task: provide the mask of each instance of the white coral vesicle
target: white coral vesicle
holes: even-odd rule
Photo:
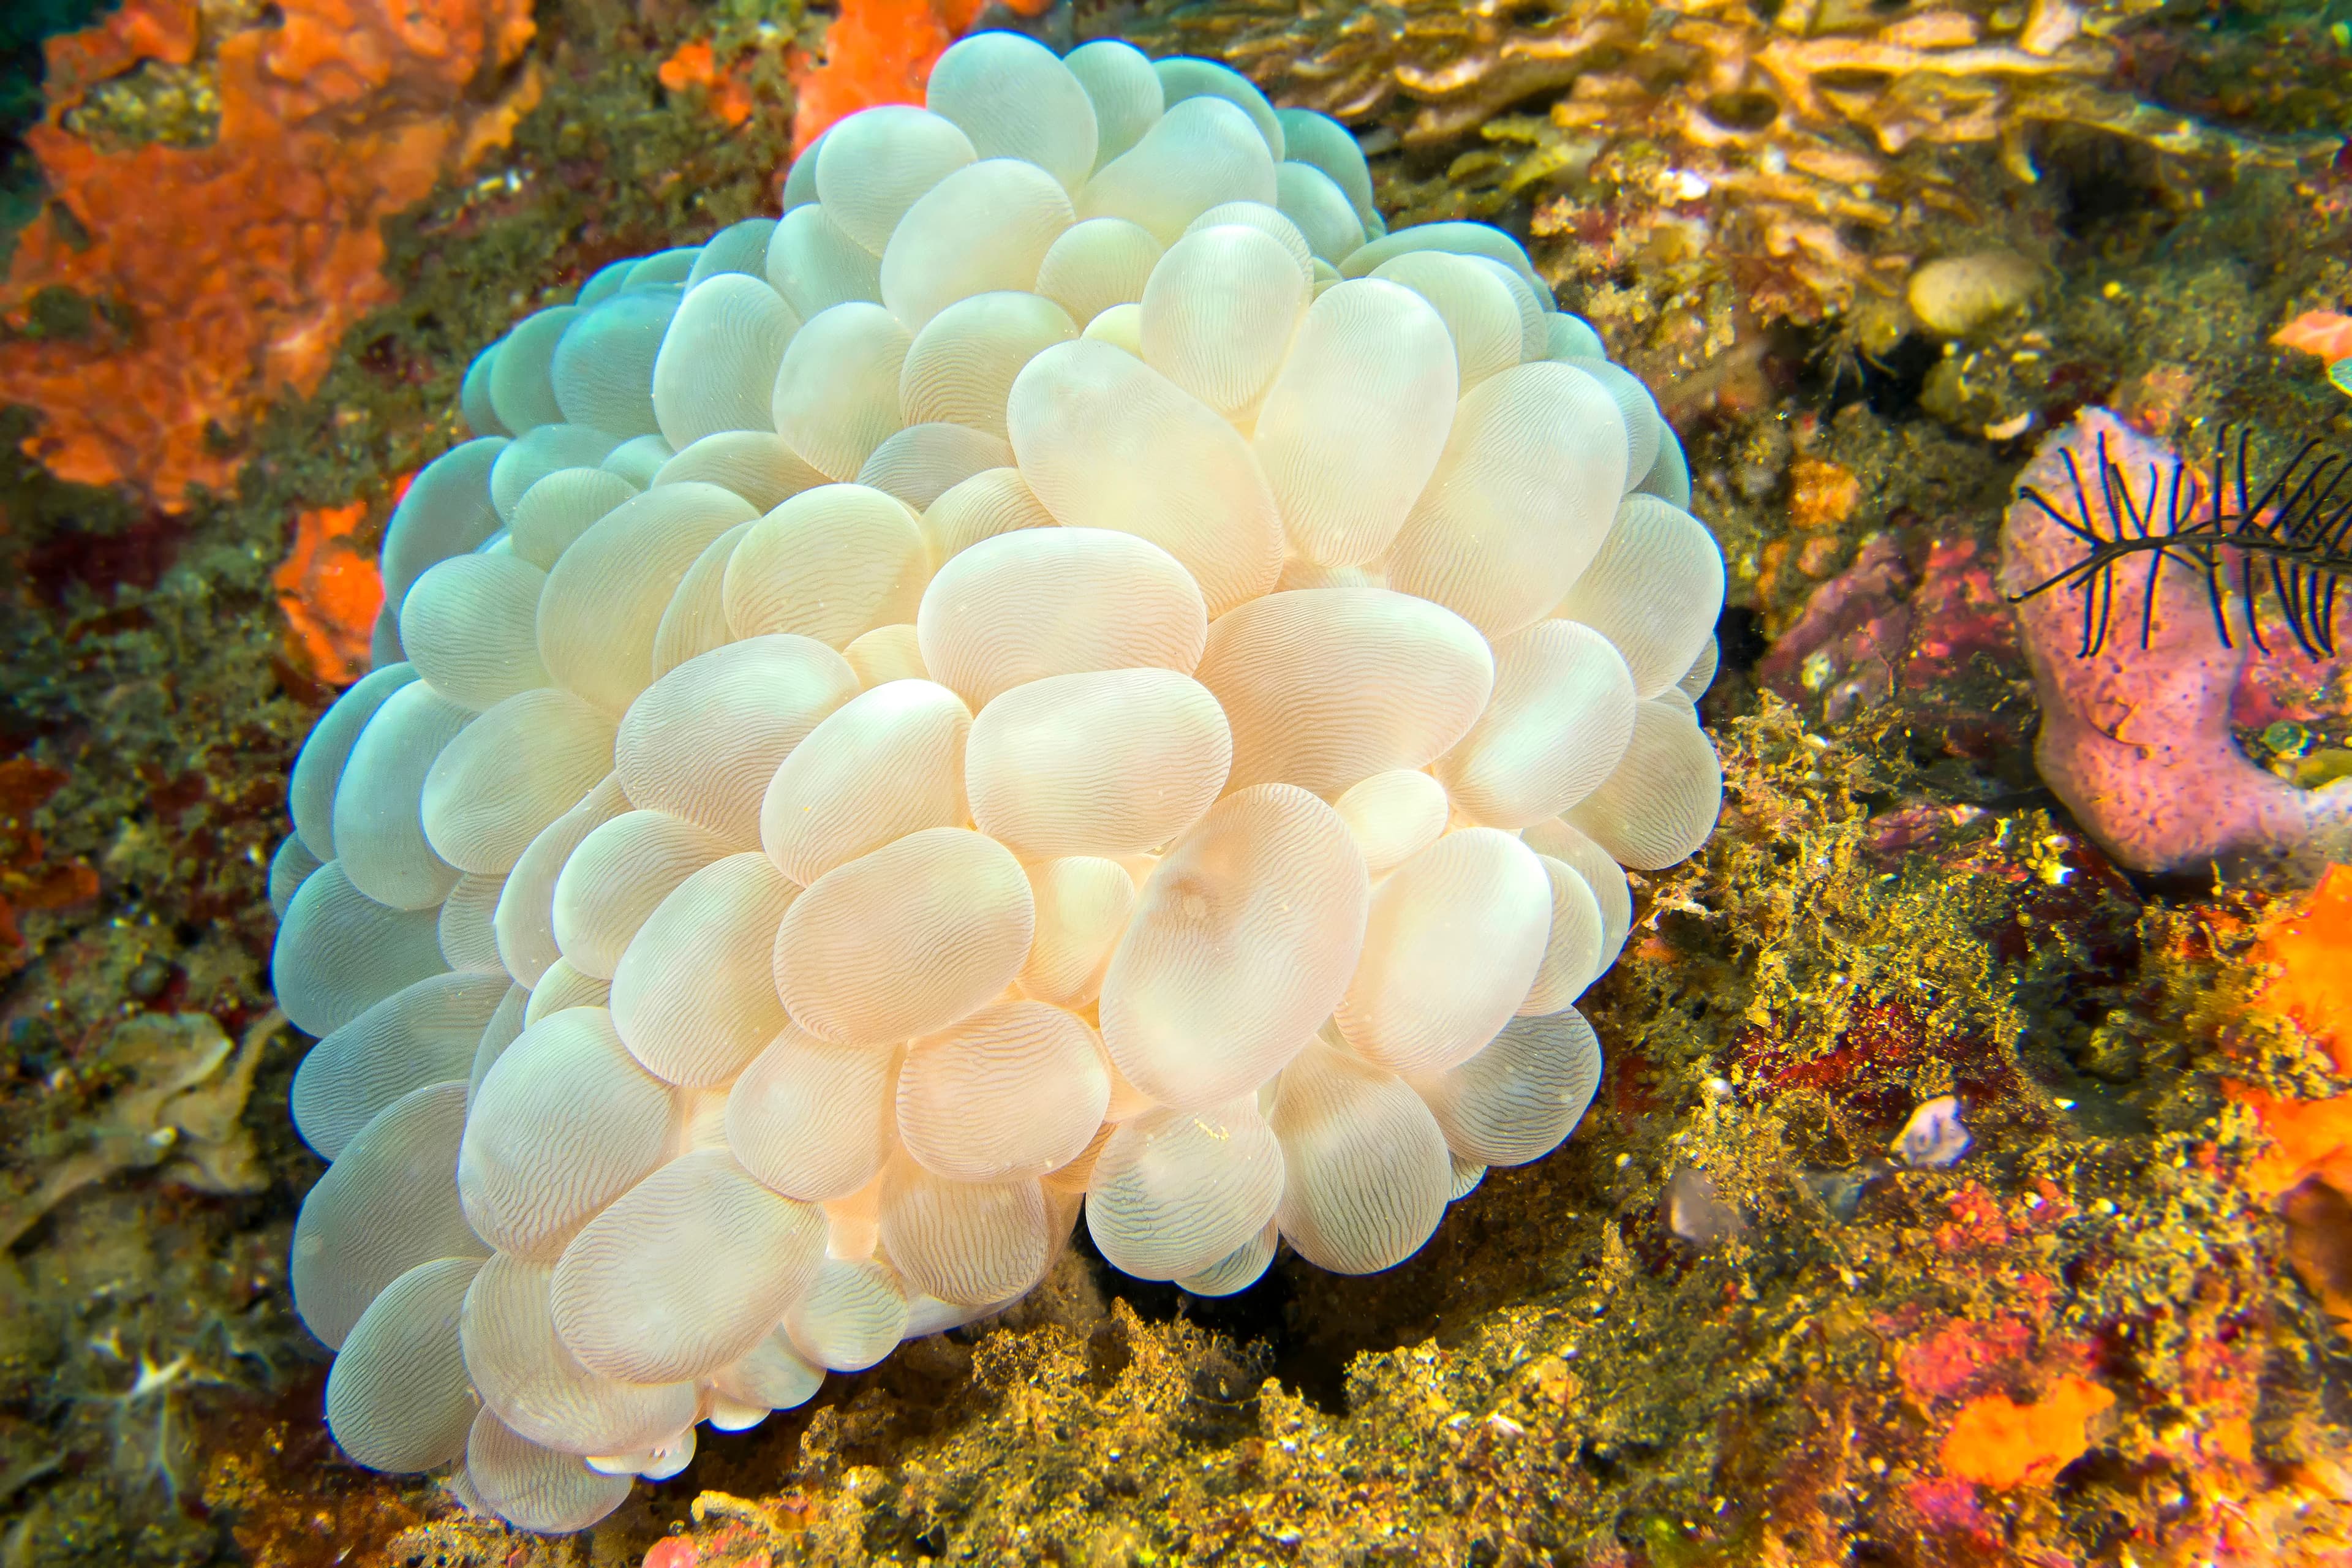
[[[1599,1079],[1600,1047],[1571,1004],[1617,957],[1631,921],[1625,874],[1692,853],[1713,827],[1722,778],[1692,703],[1710,676],[1723,572],[1672,431],[1503,233],[1470,223],[1385,231],[1354,139],[1321,115],[1280,110],[1225,68],[1092,43],[1063,60],[1021,37],[981,34],[938,60],[927,108],[883,107],[842,121],[790,173],[782,215],[604,271],[482,353],[460,400],[477,436],[425,468],[388,526],[377,666],[320,720],[289,784],[296,832],[272,866],[278,993],[295,1024],[321,1037],[293,1087],[299,1130],[332,1164],[302,1207],[292,1264],[298,1310],[337,1357],[327,1414],[347,1455],[380,1469],[463,1468],[462,1494],[524,1529],[576,1531],[692,1459],[698,1424],[739,1430],[922,1334],[997,1310],[1036,1284],[1081,1219],[1113,1267],[1210,1295],[1245,1289],[1286,1243],[1311,1264],[1362,1273],[1410,1257],[1486,1167],[1540,1159],[1574,1128]]]

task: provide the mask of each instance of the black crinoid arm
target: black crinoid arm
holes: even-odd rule
[[[2233,446],[2227,429],[2203,472],[2189,464],[2149,464],[2144,472],[2132,472],[2111,458],[2105,435],[2097,440],[2095,471],[2085,476],[2072,449],[2061,451],[2067,481],[2054,495],[2031,484],[2019,487],[2019,500],[2033,505],[2082,543],[2084,554],[2069,567],[2011,596],[2018,604],[2059,588],[2082,595],[2082,658],[2094,657],[2106,645],[2115,603],[2116,572],[2147,564],[2138,634],[2144,649],[2154,634],[2160,576],[2168,565],[2183,569],[2201,584],[2221,644],[2232,647],[2232,613],[2254,648],[2272,651],[2263,625],[2265,603],[2305,654],[2315,659],[2335,655],[2338,591],[2352,574],[2352,460],[2309,441],[2266,479],[2259,476],[2248,433],[2241,428]]]

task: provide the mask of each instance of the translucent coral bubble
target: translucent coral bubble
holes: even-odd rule
[[[422,1263],[401,1275],[369,1306],[345,1341],[329,1373],[325,1399],[328,1426],[345,1456],[372,1469],[416,1474],[459,1458],[479,1404],[466,1375],[457,1333],[458,1309],[481,1260],[453,1257]]]
[[[1547,619],[1495,644],[1496,676],[1493,699],[1479,721],[1436,768],[1458,808],[1480,823],[1514,830],[1552,817],[1593,792],[1617,764],[1633,731],[1635,704],[1633,679],[1613,644],[1601,633],[1572,621]]]
[[[682,576],[656,629],[650,665],[656,683],[686,662],[725,647],[734,639],[726,619],[724,595],[725,573],[734,552],[754,524],[748,521],[735,525],[710,542]]]
[[[1622,761],[1605,782],[1566,815],[1570,824],[1590,837],[1622,865],[1643,870],[1662,869],[1697,851],[1711,832],[1722,805],[1722,766],[1690,703],[1675,692],[1637,703],[1633,733]]]
[[[732,1079],[784,1023],[783,1010],[762,963],[798,891],[764,855],[754,852],[730,856],[691,875],[652,912],[625,952],[613,977],[613,1021],[632,1053],[649,1071],[672,1083],[698,1088],[718,1087]]]
[[[530,1026],[497,1058],[470,1099],[455,1170],[465,1213],[478,1233],[504,1253],[552,1260],[589,1218],[662,1165],[669,1155],[678,1111],[669,1087],[648,1073],[630,1056],[604,1007],[567,1008]]]
[[[1381,220],[1374,198],[1368,165],[1354,136],[1339,122],[1324,114],[1300,109],[1278,109],[1275,114],[1285,133],[1285,158],[1314,167],[1332,180],[1347,197],[1359,221],[1377,236]]]
[[[1226,201],[1255,201],[1271,205],[1276,196],[1275,163],[1264,136],[1247,112],[1221,97],[1206,96],[1186,100],[1157,119],[1129,151],[1097,169],[1079,193],[1076,205],[1078,218],[1121,217],[1139,224],[1163,244],[1172,244],[1194,218],[1211,207]]]
[[[384,700],[357,738],[335,790],[333,816],[337,859],[354,886],[373,900],[395,908],[417,910],[438,904],[457,880],[458,870],[431,847],[419,805],[436,759],[476,717],[470,710],[444,698],[423,681],[402,686]]]
[[[917,511],[929,508],[946,490],[978,473],[1010,466],[1014,458],[1009,445],[997,436],[953,423],[931,422],[911,425],[893,434],[872,453],[856,477],[856,483],[880,490]]]
[[[1056,239],[1040,264],[1035,292],[1058,305],[1073,322],[1087,322],[1113,305],[1140,301],[1147,283],[1165,250],[1161,243],[1142,226],[1119,217],[1097,217],[1076,223]]]
[[[620,437],[589,426],[566,424],[541,426],[509,445],[498,457],[490,473],[490,496],[499,517],[510,521],[522,496],[546,476],[572,468],[593,468],[604,461],[620,443]]]
[[[540,651],[547,668],[561,684],[617,717],[653,679],[652,649],[664,613],[687,570],[713,539],[756,515],[742,498],[711,484],[671,484],[652,489],[615,508],[579,537],[551,569],[541,601]]]
[[[766,634],[730,643],[683,663],[656,682],[628,711],[615,742],[615,770],[633,804],[686,818],[735,846],[747,848],[760,844],[761,801],[777,769],[824,718],[858,693],[856,674],[838,652],[810,637]]]
[[[760,817],[761,841],[772,860],[795,882],[809,885],[836,867],[923,828],[961,826],[966,816],[962,762],[971,715],[953,691],[928,680],[892,681],[851,698],[816,726],[776,770],[764,796]]]
[[[1547,358],[1569,363],[1580,358],[1606,358],[1605,349],[1597,332],[1580,317],[1565,312],[1555,312],[1547,316]]]
[[[1271,588],[1281,569],[1282,535],[1275,500],[1246,443],[1221,416],[1133,356],[1103,343],[1082,341],[1049,348],[1029,363],[1014,384],[1008,413],[1009,430],[1024,477],[1055,517],[1066,526],[1100,528],[1135,534],[1165,550],[1196,577],[1213,616]]]
[[[824,1263],[812,1285],[788,1310],[782,1328],[795,1348],[816,1365],[840,1372],[858,1372],[881,1362],[901,1341],[908,1321],[907,1296],[892,1270],[879,1263],[833,1258]]]
[[[1539,855],[1551,889],[1551,928],[1542,961],[1527,994],[1515,1011],[1521,1016],[1549,1015],[1570,1005],[1606,967],[1607,931],[1597,899],[1581,875],[1565,862]]]
[[[1650,392],[1636,375],[1604,358],[1579,358],[1565,361],[1598,381],[1608,392],[1620,410],[1628,435],[1628,487],[1646,474],[1654,463],[1664,431],[1664,420]]]
[[[1361,856],[1338,814],[1299,788],[1270,784],[1240,790],[1222,800],[1155,868],[1139,893],[1136,910],[1111,960],[1101,993],[1101,1031],[1110,1057],[1128,1081],[1163,1104],[1183,1109],[1220,1103],[1263,1081],[1297,1051],[1343,994],[1363,940],[1370,886]]]
[[[862,634],[841,651],[866,691],[897,679],[928,679],[928,672],[921,657],[915,626],[900,622]]]
[[[1221,793],[1233,752],[1223,714],[1204,687],[1172,671],[1145,668],[1058,675],[1014,688],[992,700],[975,718],[966,754],[966,789],[976,826],[1027,860],[1066,855],[1120,855],[1157,848],[1186,830]]]
[[[763,1184],[786,1195],[814,1202],[846,1198],[871,1184],[896,1144],[895,1089],[899,1057],[894,1049],[829,1044],[788,1023],[748,1066],[728,1093],[724,1122],[726,1142],[743,1166]]]
[[[509,519],[509,537],[515,557],[546,571],[553,566],[572,542],[609,512],[638,493],[639,487],[619,475],[597,467],[557,469],[534,482],[517,502]]]
[[[1034,936],[1017,981],[1025,994],[1064,1006],[1084,1007],[1097,997],[1112,948],[1124,930],[1137,895],[1134,881],[1127,869],[1115,859],[1094,857],[1072,857],[1046,860],[1027,868],[1035,910]]]
[[[1425,300],[1444,321],[1455,352],[1460,384],[1465,390],[1522,361],[1523,326],[1519,305],[1505,281],[1479,266],[1475,258],[1432,251],[1414,251],[1392,258],[1373,272],[1370,278],[1409,289]]]
[[[1312,256],[1334,266],[1363,244],[1366,234],[1347,194],[1324,171],[1301,162],[1284,162],[1276,170],[1276,207],[1297,226],[1307,240]]]
[[[762,513],[793,496],[827,482],[829,478],[807,462],[783,438],[768,430],[739,429],[709,434],[682,448],[661,466],[652,481],[656,486],[693,481],[714,484],[738,494]]]
[[[1592,627],[1617,647],[1631,672],[1636,696],[1655,697],[1678,681],[1710,641],[1722,605],[1724,572],[1721,552],[1706,527],[1684,510],[1651,495],[1626,496],[1599,552],[1552,614]]]
[[[639,489],[650,488],[657,472],[676,454],[668,443],[658,435],[650,433],[635,437],[614,447],[601,466],[603,470],[623,479]]]
[[[489,398],[499,422],[519,437],[537,426],[562,422],[564,416],[551,380],[551,363],[566,329],[584,312],[577,306],[557,306],[537,311],[516,324],[502,342],[489,374]]]
[[[1009,689],[1045,678],[1087,671],[1150,667],[1187,674],[1196,666],[1207,634],[1207,611],[1198,585],[1173,556],[1133,534],[1085,528],[1025,529],[977,542],[945,563],[926,589],[915,620],[926,666],[941,681],[981,707]]]
[[[804,1358],[780,1328],[770,1332],[749,1354],[711,1375],[711,1386],[720,1396],[762,1411],[794,1407],[813,1397],[824,1382],[824,1369]],[[712,1425],[720,1425],[714,1412]]]
[[[443,696],[478,711],[549,680],[537,648],[536,611],[545,573],[514,555],[472,554],[441,562],[423,575],[404,601],[401,614],[402,643],[415,667]]]
[[[306,1327],[330,1348],[339,1347],[378,1293],[412,1268],[440,1258],[484,1256],[487,1251],[463,1219],[452,1174],[465,1116],[465,1083],[459,1080],[418,1088],[383,1109],[356,1135],[306,1196],[294,1229],[290,1274],[296,1309]]]
[[[1600,384],[1571,367],[1543,362],[1516,366],[1489,377],[1463,396],[1439,466],[1392,546],[1389,573],[1391,585],[1452,608],[1491,637],[1502,637],[1541,617],[1597,553],[1623,488],[1624,440],[1622,418]]]
[[[1416,1083],[1455,1156],[1484,1165],[1516,1165],[1543,1157],[1569,1135],[1589,1106],[1599,1079],[1602,1061],[1596,1036],[1578,1011],[1565,1007],[1549,1015],[1516,1019],[1482,1050],[1443,1075]]]
[[[1691,480],[1686,457],[1681,443],[1672,429],[1662,426],[1657,454],[1650,468],[1634,488],[1636,492],[1653,495],[1678,509],[1687,510],[1691,504]]]
[[[497,531],[502,521],[491,501],[488,482],[497,459],[510,443],[501,437],[486,437],[465,444],[441,455],[416,474],[386,523],[381,562],[386,607],[394,616],[409,587],[424,571],[440,560],[472,551]]]
[[[710,831],[665,811],[635,809],[593,830],[566,861],[556,883],[551,910],[554,934],[567,963],[583,974],[610,980],[625,948],[655,908],[687,878],[730,853],[732,846]]]
[[[1629,934],[1631,920],[1631,890],[1623,869],[1598,844],[1562,819],[1531,825],[1521,836],[1530,849],[1574,868],[1593,894],[1601,919],[1602,939],[1598,963],[1599,972],[1605,972],[1615,962]]]
[[[837,481],[852,479],[875,448],[905,424],[898,398],[898,381],[912,336],[898,315],[877,304],[851,300],[814,315],[793,339],[781,362],[772,391],[772,416],[775,431],[813,467]]]
[[[1015,1298],[1035,1283],[1049,1264],[1055,1241],[1045,1195],[1034,1178],[997,1184],[949,1181],[901,1158],[885,1172],[880,1214],[880,1239],[890,1258],[915,1288],[954,1305],[979,1307]]]
[[[659,429],[653,394],[656,363],[665,337],[679,308],[683,289],[675,284],[627,289],[583,313],[568,326],[550,363],[551,387],[568,423],[607,432],[615,441]]]
[[[1098,169],[1129,150],[1159,119],[1164,109],[1164,93],[1149,58],[1129,45],[1112,40],[1101,40],[1078,47],[1064,58],[1063,65],[1078,80],[1088,98],[1098,128],[1095,167]]]
[[[976,1010],[1009,984],[1024,961],[1034,932],[1034,910],[1027,881],[1013,854],[993,840],[967,829],[941,827],[920,831],[826,873],[795,901],[775,939],[775,984],[794,1020],[820,1037],[848,1044],[884,1044],[937,1031]]]
[[[935,571],[980,541],[1023,529],[1056,527],[1056,521],[1030,489],[1015,467],[984,470],[948,489],[925,511],[920,524],[929,555]]]
[[[776,376],[787,346],[802,324],[799,317],[762,279],[730,272],[695,288],[682,300],[653,367],[651,405],[665,440],[677,451],[707,436],[728,431],[764,432],[772,428],[772,398]]]
[[[1471,222],[1444,222],[1413,226],[1374,239],[1339,265],[1342,276],[1351,279],[1369,275],[1393,257],[1422,250],[1489,258],[1511,268],[1543,300],[1549,300],[1549,288],[1528,259],[1524,249],[1505,232],[1487,224]]]
[[[1001,437],[1006,434],[1005,405],[1013,381],[1022,367],[1043,349],[1077,335],[1071,312],[1040,293],[997,291],[974,295],[949,305],[932,318],[912,342],[900,371],[899,395],[905,416],[910,422],[948,421]]]
[[[1350,564],[1373,559],[1391,542],[1437,465],[1452,421],[1457,392],[1452,342],[1438,314],[1412,291],[1371,279],[1327,290],[1308,310],[1258,414],[1253,447],[1278,503],[1290,542],[1318,563]]]
[[[1286,248],[1255,227],[1233,224],[1189,232],[1177,240],[1152,271],[1141,300],[1141,339],[1146,361],[1182,389],[1229,418],[1255,404],[1284,361],[1296,323],[1308,300],[1307,284]]]
[[[858,485],[831,485],[798,494],[765,516],[738,547],[727,568],[724,600],[729,626],[737,637],[791,632],[839,647],[874,626],[912,620],[929,575],[929,557],[915,516],[903,503],[879,490]]]
[[[941,310],[958,300],[989,291],[1031,289],[1047,249],[1074,219],[1069,195],[1054,175],[1030,163],[1002,157],[982,160],[948,176],[911,207],[882,254],[881,299],[909,331],[919,331]]]
[[[1358,843],[1371,874],[1378,876],[1402,863],[1444,833],[1452,809],[1444,786],[1425,772],[1401,769],[1374,773],[1342,793],[1333,804]]]
[[[1405,1074],[1441,1071],[1479,1049],[1510,1018],[1529,991],[1546,951],[1552,925],[1549,881],[1538,857],[1509,834],[1472,827],[1444,836],[1397,868],[1373,894],[1360,962],[1333,1019],[1350,1047],[1366,1058]]]
[[[982,32],[950,47],[933,65],[926,85],[926,103],[954,122],[968,135],[980,158],[1019,158],[1045,168],[1068,189],[1078,189],[1095,166],[1097,138],[1095,111],[1087,92],[1063,62],[1039,43],[1011,32]]]
[[[1283,1150],[1286,1182],[1276,1215],[1283,1236],[1309,1261],[1336,1273],[1362,1274],[1382,1270],[1414,1254],[1436,1229],[1453,1186],[1452,1164],[1443,1135],[1429,1109],[1401,1078],[1319,1042],[1311,1043],[1282,1076],[1268,1119]]]
[[[610,981],[578,970],[566,960],[558,959],[533,987],[524,1011],[524,1024],[528,1027],[558,1012],[581,1007],[605,1007],[609,1001]]]
[[[294,895],[279,927],[271,959],[272,984],[280,1005],[299,1029],[323,1037],[353,1020],[381,1000],[447,967],[439,951],[437,914],[435,910],[399,910],[377,902],[352,886],[341,862],[330,861],[307,879]]]
[[[476,1416],[466,1443],[465,1481],[484,1508],[521,1529],[548,1533],[562,1533],[587,1529],[619,1507],[632,1489],[629,1478],[604,1475],[590,1469],[578,1456],[549,1449],[528,1441],[486,1408]]]
[[[438,974],[421,979],[386,997],[313,1045],[296,1073],[289,1095],[294,1124],[305,1142],[323,1158],[332,1160],[381,1110],[418,1088],[466,1076],[483,1029],[503,998],[509,982],[502,972],[495,974]]]
[[[445,859],[466,872],[494,874],[507,873],[534,838],[613,769],[614,721],[608,714],[568,691],[542,686],[507,699],[484,713],[439,752],[421,786],[420,815],[426,838]]]
[[[549,1295],[556,1265],[498,1254],[484,1264],[467,1293],[458,1325],[466,1366],[487,1408],[520,1435],[540,1445],[568,1454],[625,1452],[663,1441],[694,1422],[697,1394],[692,1383],[635,1384],[607,1378],[588,1369],[557,1335]]]
[[[271,858],[268,874],[268,895],[273,914],[281,923],[299,886],[323,863],[309,848],[298,832],[284,837]],[[453,963],[452,967],[463,967]]]
[[[879,255],[858,245],[824,206],[813,201],[785,212],[772,237],[764,268],[768,281],[804,321],[835,306],[854,301],[879,301]],[[794,170],[816,161],[805,154]]]
[[[492,922],[500,960],[510,974],[525,985],[535,985],[562,954],[552,930],[551,911],[554,890],[566,859],[593,829],[630,807],[615,779],[606,778],[533,840],[509,874]]]
[[[1192,1110],[1152,1110],[1116,1129],[1097,1161],[1087,1189],[1086,1211],[1089,1235],[1112,1266],[1140,1279],[1173,1279],[1206,1269],[1253,1238],[1273,1216],[1285,1184],[1282,1152],[1251,1094]]]
[[[879,257],[909,208],[950,174],[972,163],[976,155],[972,143],[952,121],[929,110],[902,104],[884,104],[845,117],[828,131],[815,162],[816,192],[826,214],[863,248]]]
[[[940,1033],[916,1039],[908,1047],[896,1091],[898,1133],[909,1155],[931,1173],[961,1181],[990,1182],[1045,1174],[1077,1157],[1102,1121],[1110,1087],[1090,1028],[1074,1015],[1042,1002],[1025,1000],[992,1004]]]
[[[296,760],[288,786],[289,808],[298,832],[316,859],[333,860],[337,853],[332,836],[332,809],[336,792],[354,745],[378,709],[394,692],[418,678],[413,666],[396,664],[373,670],[341,694],[314,725]]]
[[[699,250],[685,281],[688,291],[709,278],[725,273],[738,273],[758,278],[764,276],[764,258],[777,223],[773,218],[756,217],[740,220],[718,231]]]
[[[553,1273],[550,1300],[559,1336],[589,1369],[634,1384],[654,1384],[704,1376],[748,1353],[776,1327],[789,1303],[810,1283],[823,1259],[824,1223],[815,1205],[783,1197],[757,1183],[724,1148],[688,1152],[646,1178],[593,1219],[567,1247]]]
[[[1255,1236],[1202,1270],[1180,1278],[1176,1282],[1181,1289],[1192,1295],[1213,1298],[1235,1294],[1255,1283],[1264,1275],[1276,1252],[1280,1237],[1279,1226],[1271,1220]]]
[[[1230,788],[1281,781],[1320,794],[1338,794],[1375,773],[1422,766],[1452,747],[1470,728],[1486,704],[1493,680],[1492,654],[1475,628],[1442,607],[1407,595],[1374,588],[1325,588],[1280,593],[1244,605],[1214,623],[1195,677],[1218,698],[1234,730],[1234,759]]]
[[[1285,156],[1285,137],[1279,118],[1262,92],[1240,73],[1218,63],[1198,58],[1180,57],[1154,61],[1154,69],[1161,84],[1166,106],[1171,112],[1184,100],[1209,96],[1232,103],[1244,111],[1265,143],[1270,158],[1278,163]]]

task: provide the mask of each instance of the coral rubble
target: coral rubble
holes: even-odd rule
[[[190,0],[132,0],[91,30],[51,40],[47,115],[26,137],[51,190],[51,203],[19,239],[0,299],[11,332],[0,345],[0,399],[33,405],[44,417],[27,447],[61,478],[97,485],[126,480],[176,510],[189,484],[224,489],[238,466],[240,436],[272,397],[317,388],[345,327],[389,297],[381,224],[503,141],[539,88],[520,55],[533,30],[528,0],[442,0],[423,8],[386,0],[289,0],[272,22],[225,26]],[[82,110],[100,86],[149,67],[203,68],[217,98],[217,127],[194,146],[157,140],[113,147]]]
[[[1667,10],[1636,0],[1564,0],[1535,7],[1433,0],[1355,8],[1259,3],[1155,8],[1143,37],[1226,58],[1276,98],[1357,121],[1388,118],[1409,145],[1442,145],[1477,133],[1493,147],[1455,160],[1456,175],[1491,166],[1496,203],[1521,195],[1537,200],[1536,234],[1636,227],[1648,249],[1719,248],[1741,259],[1759,313],[1809,321],[1900,291],[1935,224],[1960,232],[1982,222],[1998,198],[1948,153],[1974,146],[1992,153],[2015,181],[2035,181],[2034,144],[2051,130],[2080,130],[2223,163],[2297,163],[2334,149],[2326,139],[2235,137],[2136,97],[2118,83],[2123,53],[2113,35],[2144,7],[2124,0],[1881,6],[1806,0],[1773,7],[1717,0]],[[1540,117],[1506,112],[1540,98],[1551,100]]]

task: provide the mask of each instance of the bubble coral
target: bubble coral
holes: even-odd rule
[[[378,666],[325,714],[294,768],[290,837],[273,868],[281,1005],[319,1042],[294,1080],[296,1125],[331,1166],[303,1205],[292,1258],[298,1310],[336,1359],[327,1415],[346,1454],[385,1470],[461,1465],[469,1500],[531,1530],[576,1530],[691,1458],[698,1423],[741,1428],[919,1335],[1001,1309],[1039,1280],[1079,1217],[1115,1268],[1219,1295],[1258,1279],[1282,1240],[1323,1268],[1371,1272],[1410,1257],[1486,1168],[1543,1156],[1582,1115],[1601,1059],[1574,1001],[1626,940],[1629,866],[1671,865],[1712,830],[1722,774],[1692,704],[1712,670],[1723,566],[1654,405],[1493,228],[1447,223],[1384,236],[1356,143],[1320,115],[1277,112],[1231,71],[1099,42],[1060,60],[1025,38],[988,33],[941,56],[924,108],[881,107],[842,120],[790,171],[783,215],[607,270],[482,353],[462,390],[476,438],[422,471],[386,531]]]

